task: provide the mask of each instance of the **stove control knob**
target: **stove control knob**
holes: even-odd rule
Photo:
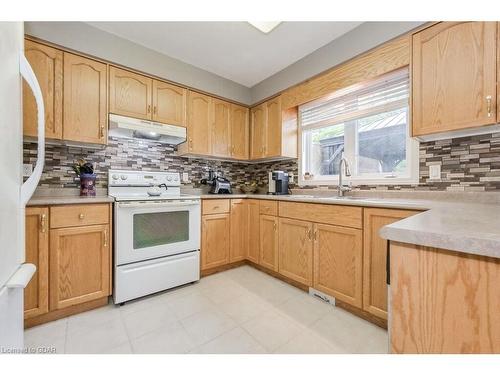
[[[113,174],[112,177],[113,180],[118,180],[119,176],[117,174]]]
[[[178,181],[179,178],[176,176],[174,177],[174,181]]]
[[[172,176],[168,176],[167,179],[168,181],[172,181]]]
[[[119,177],[123,180],[125,180],[129,177],[126,175],[122,175]]]

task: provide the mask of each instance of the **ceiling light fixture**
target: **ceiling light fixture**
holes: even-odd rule
[[[250,24],[262,32],[266,34],[270,32],[279,25],[282,21],[248,21],[249,25]]]

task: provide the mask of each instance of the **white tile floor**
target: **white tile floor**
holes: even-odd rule
[[[387,332],[382,329],[347,312],[327,304],[296,288],[248,266],[244,266],[204,278],[198,283],[131,302],[120,307],[111,305],[26,330],[25,341],[27,347],[55,347],[57,353],[372,353],[387,353]]]

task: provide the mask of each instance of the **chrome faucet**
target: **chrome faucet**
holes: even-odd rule
[[[349,185],[344,185],[343,182],[343,173],[342,166],[344,166],[345,170],[345,176],[347,177],[351,176],[349,165],[347,160],[343,157],[342,157],[339,163],[339,175],[338,192],[338,196],[340,197],[344,197],[346,192],[351,191],[351,186]]]

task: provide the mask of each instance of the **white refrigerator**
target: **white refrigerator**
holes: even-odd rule
[[[39,181],[43,169],[44,155],[44,109],[40,88],[33,71],[24,57],[23,50],[24,31],[22,22],[0,22],[0,164],[1,168],[0,181],[0,347],[0,353],[8,353],[15,352],[23,348],[23,291],[35,272],[35,265],[25,263],[24,233],[25,229],[24,216],[25,205],[33,193]],[[38,153],[37,162],[33,173],[23,185],[22,172],[22,82],[23,78],[35,95],[38,109]]]

